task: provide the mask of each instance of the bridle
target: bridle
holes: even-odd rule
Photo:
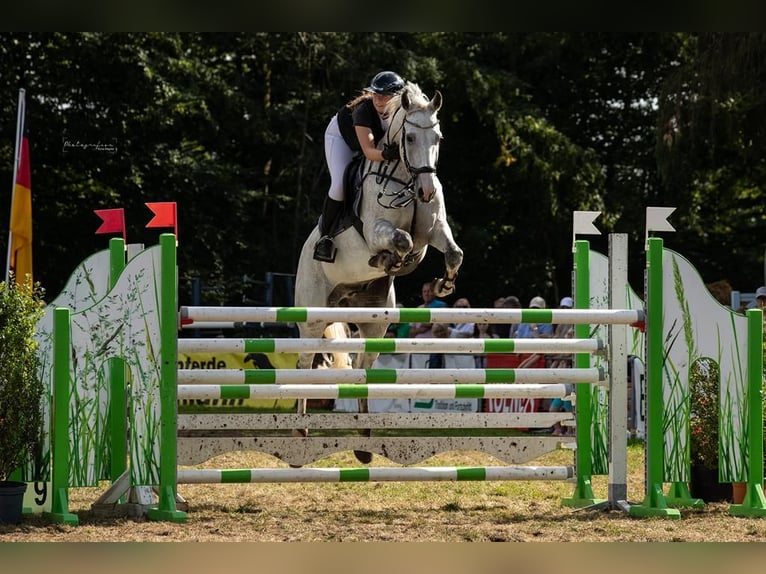
[[[437,174],[437,167],[428,165],[414,168],[407,154],[406,145],[402,145],[407,135],[406,125],[425,130],[438,128],[439,124],[438,120],[428,125],[421,125],[411,120],[405,115],[400,126],[392,133],[390,129],[386,132],[386,139],[389,144],[398,145],[401,151],[401,159],[396,161],[389,171],[388,166],[384,166],[376,175],[376,184],[382,185],[383,191],[378,194],[378,204],[384,207],[396,209],[408,206],[414,201],[416,193],[415,188],[419,175],[429,173]],[[401,160],[410,177],[408,182],[394,176]],[[391,182],[399,183],[402,187],[396,191],[387,190],[388,186]],[[400,107],[394,112],[394,119],[399,112],[404,110]],[[373,175],[373,172],[369,172],[363,176]]]
[[[425,173],[436,173],[437,170],[435,165],[433,166],[413,167],[407,157],[406,146],[399,146],[402,150],[402,159],[408,171],[411,175],[413,180],[417,178],[418,175]],[[401,139],[406,141],[406,124],[424,130],[436,128],[440,125],[438,120],[431,124],[426,126],[420,125],[412,121],[405,116],[401,128]]]

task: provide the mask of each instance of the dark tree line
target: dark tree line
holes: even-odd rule
[[[749,291],[763,283],[766,159],[766,34],[660,33],[206,33],[3,33],[0,52],[0,181],[6,181],[6,214],[10,207],[17,92],[26,87],[30,131],[34,222],[35,276],[51,294],[57,294],[75,264],[106,245],[106,237],[93,235],[99,223],[92,209],[125,207],[129,242],[156,243],[157,231],[143,228],[151,216],[144,202],[177,201],[179,218],[179,264],[182,301],[189,301],[191,276],[218,288],[206,294],[208,304],[240,302],[243,276],[262,277],[265,271],[294,272],[301,243],[316,221],[328,183],[323,152],[323,132],[329,117],[382,69],[394,69],[432,95],[437,88],[445,98],[440,115],[444,136],[439,169],[456,238],[467,254],[457,292],[483,307],[501,295],[516,294],[525,302],[540,293],[552,304],[570,291],[572,211],[602,210],[601,230],[630,233],[632,283],[641,288],[645,206],[677,206],[672,222],[679,231],[665,242],[690,258],[708,281],[727,278],[737,290]],[[416,274],[398,280],[400,300],[417,305],[420,283],[441,272],[441,255],[433,251]],[[65,141],[114,144],[111,153],[66,147]],[[0,218],[0,237],[7,238],[8,215]],[[605,236],[591,239],[597,248],[605,249]]]

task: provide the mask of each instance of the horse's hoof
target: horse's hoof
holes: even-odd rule
[[[386,267],[386,272],[389,273],[398,271],[402,268],[403,264],[403,260],[399,258]]]
[[[433,284],[434,284],[434,294],[438,297],[443,297],[451,294],[454,290],[454,282],[448,282],[443,279],[436,279]]]
[[[369,266],[375,268],[383,270],[386,264],[385,259],[383,253],[379,253],[369,258],[368,263]]]
[[[354,450],[354,454],[358,461],[364,464],[369,464],[372,460],[372,453],[363,451]]]

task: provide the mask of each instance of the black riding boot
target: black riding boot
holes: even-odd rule
[[[333,263],[335,259],[335,250],[332,238],[329,234],[335,227],[338,219],[342,214],[344,202],[335,200],[328,196],[324,203],[322,216],[319,221],[319,228],[321,236],[314,248],[314,259],[320,261]]]

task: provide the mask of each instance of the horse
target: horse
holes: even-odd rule
[[[364,159],[360,167],[361,197],[358,201],[358,225],[348,227],[334,237],[337,252],[334,263],[317,261],[313,257],[314,244],[320,239],[319,226],[314,227],[302,247],[297,270],[295,288],[295,305],[299,307],[395,307],[394,277],[410,274],[424,260],[429,245],[444,254],[445,271],[443,277],[434,279],[432,285],[436,296],[443,297],[454,291],[456,278],[463,259],[463,251],[456,243],[447,219],[443,190],[436,173],[440,145],[442,138],[437,113],[443,102],[439,90],[430,101],[416,84],[407,81],[402,92],[391,99],[386,108],[389,125],[379,145],[397,145],[401,159],[377,162]],[[326,322],[308,322],[299,324],[300,338],[319,338],[327,326]],[[381,338],[389,325],[384,323],[357,324],[361,338]],[[378,353],[357,353],[353,359],[353,369],[369,369],[377,358]],[[312,367],[313,353],[301,353],[297,368],[308,369]],[[361,463],[371,462],[371,453],[354,451]],[[367,400],[359,399],[359,412],[368,413]],[[299,401],[298,413],[305,413],[305,401]],[[296,433],[306,437],[309,429],[299,429]]]

